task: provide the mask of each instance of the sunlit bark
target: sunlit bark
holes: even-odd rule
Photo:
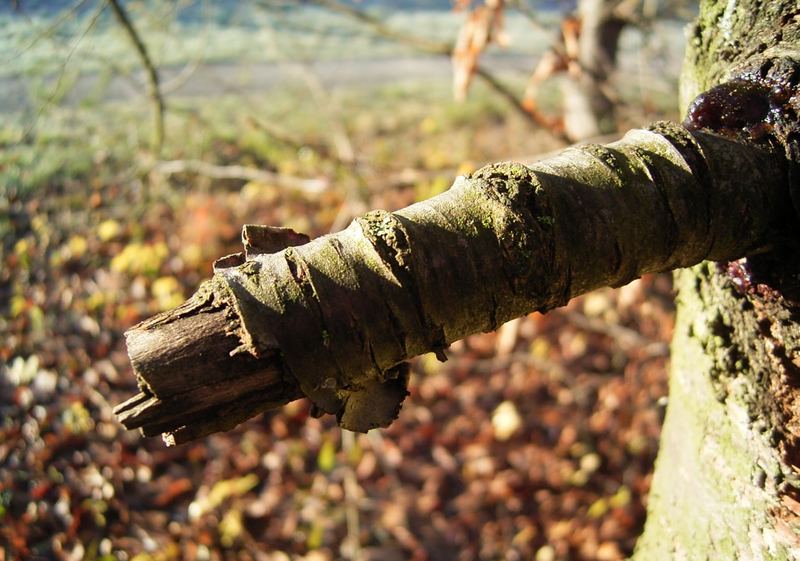
[[[406,393],[402,361],[431,350],[441,355],[448,344],[471,333],[492,330],[504,322],[534,310],[547,311],[597,287],[623,285],[645,273],[689,266],[707,259],[734,259],[769,243],[789,208],[783,155],[670,123],[631,132],[617,144],[581,146],[529,167],[510,163],[490,165],[467,177],[458,178],[450,191],[393,213],[374,211],[353,222],[345,231],[277,252],[251,249],[247,258],[233,256],[221,262],[214,278],[186,305],[134,328],[127,334],[129,353],[144,393],[117,409],[128,427],[143,427],[146,434],[173,433],[179,441],[223,428],[305,393],[322,412],[336,414],[343,427],[363,431],[392,422]]]
[[[800,484],[800,394],[800,326],[797,312],[800,260],[796,219],[787,223],[787,237],[773,246],[772,252],[730,264],[706,264],[677,273],[678,313],[674,341],[669,403],[654,480],[649,499],[648,520],[634,558],[641,561],[727,559],[800,559]],[[796,97],[797,63],[800,58],[800,8],[795,0],[710,0],[702,3],[700,16],[689,37],[689,50],[683,75],[682,94],[684,108],[700,92],[707,90],[745,68],[755,68],[755,76],[786,75],[786,87]],[[729,109],[731,115],[745,114],[754,104],[745,102]],[[788,108],[784,114],[797,124],[797,111]]]

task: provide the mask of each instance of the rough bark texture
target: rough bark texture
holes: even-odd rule
[[[800,446],[800,327],[797,303],[800,255],[797,250],[797,225],[796,221],[772,253],[727,264],[705,264],[676,274],[679,296],[668,409],[649,504],[648,521],[634,558],[640,561],[722,559],[800,559]],[[799,76],[786,59],[799,60],[800,16],[796,0],[710,0],[703,3],[698,22],[692,30],[682,86],[684,108],[694,96],[742,72],[764,77],[788,69],[795,86]],[[738,116],[754,107],[749,102],[730,109]]]
[[[297,396],[297,386],[324,412],[336,414],[342,427],[363,431],[392,422],[406,393],[402,360],[433,350],[442,356],[447,344],[474,332],[491,330],[508,320],[534,310],[545,311],[566,303],[570,298],[602,286],[620,286],[645,273],[689,266],[706,259],[733,259],[759,249],[775,238],[774,225],[785,221],[789,202],[782,154],[664,122],[635,132],[608,146],[588,145],[529,167],[511,163],[491,165],[457,181],[447,193],[393,213],[374,210],[341,232],[274,253],[249,251],[245,259],[232,255],[217,264],[218,273],[184,306],[142,324],[128,333],[129,350],[143,393],[117,409],[128,427],[143,427],[146,433],[168,432],[176,442],[220,428],[238,402],[252,416],[259,392],[265,409]],[[224,334],[225,344],[199,346],[212,330]],[[192,324],[204,326],[195,336]]]

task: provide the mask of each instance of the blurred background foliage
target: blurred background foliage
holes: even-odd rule
[[[669,276],[648,277],[617,291],[598,291],[546,316],[532,315],[452,345],[445,365],[426,355],[414,362],[411,396],[392,428],[360,436],[337,430],[330,419],[311,419],[303,400],[219,435],[173,449],[120,428],[110,412],[135,386],[125,352],[123,331],[138,321],[182,302],[210,272],[213,259],[237,249],[241,223],[281,224],[314,236],[341,229],[368,208],[395,209],[446,190],[456,176],[498,160],[532,161],[566,145],[562,133],[533,123],[519,105],[531,72],[556,41],[561,20],[577,7],[569,2],[506,2],[503,15],[503,39],[479,51],[481,64],[496,82],[475,80],[464,101],[454,102],[450,53],[435,50],[454,43],[479,3],[432,1],[127,1],[122,4],[158,73],[165,132],[162,146],[153,146],[154,104],[142,58],[105,0],[19,0],[0,4],[0,508],[0,559],[143,560],[148,561],[227,559],[283,560],[620,559],[630,553],[642,522],[666,391],[665,366],[672,323]],[[612,82],[618,131],[676,115],[677,79],[690,4],[646,0],[630,9],[641,17],[623,30]],[[563,73],[543,81],[537,97],[540,110],[557,119],[562,106]]]

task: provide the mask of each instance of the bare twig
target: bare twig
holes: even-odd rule
[[[567,137],[561,132],[557,132],[547,123],[542,121],[541,116],[537,113],[532,112],[526,109],[511,90],[496,77],[482,66],[478,65],[475,71],[476,75],[484,80],[495,92],[508,101],[517,113],[548,131],[556,137],[567,142]]]
[[[295,151],[303,149],[310,149],[321,158],[336,165],[344,165],[344,162],[340,161],[337,154],[333,153],[328,146],[321,142],[310,142],[284,130],[270,122],[252,113],[246,116],[246,123],[251,126],[267,135],[277,142]]]
[[[579,312],[564,311],[563,315],[569,322],[580,329],[608,336],[615,341],[621,350],[628,351],[638,349],[648,356],[666,356],[670,353],[667,343],[651,340],[641,335],[634,330],[620,325],[614,325],[597,318],[591,318]]]
[[[183,67],[174,77],[164,84],[161,89],[162,95],[169,95],[177,90],[187,83],[192,76],[204,62],[205,57],[204,55],[199,58],[191,61],[185,65]]]
[[[24,46],[10,57],[6,60],[13,60],[19,57],[38,43],[42,39],[49,36],[60,26],[65,22],[71,19],[77,15],[78,11],[88,0],[80,0],[66,10],[52,23],[48,25]]]
[[[208,4],[204,0],[203,5],[204,24],[201,38],[203,46],[195,59],[189,62],[172,78],[168,81],[161,84],[161,89],[162,95],[166,96],[183,86],[192,76],[206,61],[208,48],[208,39],[210,27],[208,13]]]
[[[376,17],[363,10],[342,3],[337,0],[313,0],[318,4],[338,13],[346,15],[362,23],[368,27],[377,35],[411,47],[422,52],[434,55],[450,57],[454,46],[451,42],[437,42],[408,33],[402,32],[392,28]],[[515,94],[492,73],[484,67],[478,65],[475,74],[504,99],[511,104],[516,111],[527,120],[541,126],[532,113],[527,111]]]
[[[359,485],[355,473],[355,468],[349,460],[355,447],[355,433],[347,430],[342,430],[342,447],[348,458],[345,468],[344,475],[345,509],[347,536],[346,541],[348,545],[346,556],[352,561],[360,561],[362,557],[360,538]]]
[[[317,194],[328,188],[329,182],[325,179],[318,179],[302,178],[239,165],[218,165],[198,160],[171,160],[158,162],[152,170],[167,175],[183,173],[192,173],[215,179],[236,179],[248,181],[259,181],[287,188],[294,189],[310,194]]]
[[[531,25],[541,32],[547,32],[552,31],[540,18],[538,13],[528,4],[527,0],[513,0],[508,4],[511,8],[515,9],[526,17]]]
[[[341,112],[330,92],[326,90],[322,82],[309,64],[300,61],[293,63],[286,63],[298,74],[305,84],[319,111],[320,117],[326,121],[331,149],[325,154],[320,154],[340,169],[346,171],[351,178],[355,181],[355,185],[344,184],[346,196],[331,226],[331,231],[336,231],[342,228],[356,215],[366,209],[365,192],[365,165],[357,157],[355,148],[349,133],[341,117]],[[275,38],[271,36],[275,49],[279,50],[280,46]]]
[[[164,124],[165,103],[160,89],[158,73],[142,40],[125,10],[118,0],[107,0],[119,23],[123,27],[138,54],[142,64],[145,69],[148,82],[148,93],[154,108],[153,149],[157,156],[161,153],[165,135]]]
[[[453,47],[452,43],[432,41],[428,39],[396,30],[387,25],[379,18],[361,9],[342,3],[337,0],[313,0],[318,4],[334,12],[345,15],[361,23],[369,28],[377,35],[414,48],[420,51],[438,55],[450,56]]]
[[[102,4],[97,9],[91,18],[90,22],[77,39],[73,43],[62,65],[57,78],[56,84],[46,102],[41,105],[38,110],[36,116],[25,131],[24,138],[29,135],[44,112],[53,102],[58,95],[66,70],[67,65],[81,42],[85,37],[95,26],[103,10]]]
[[[331,142],[336,153],[337,160],[350,167],[354,166],[356,161],[355,149],[338,110],[335,106],[330,92],[326,91],[318,75],[307,64],[293,64],[293,68],[301,77],[318,108],[325,117],[330,127]]]
[[[346,190],[346,198],[331,225],[331,231],[339,231],[366,206],[365,193],[358,186],[364,186],[366,182],[364,178],[363,167],[359,164],[351,138],[330,94],[326,92],[318,76],[306,65],[297,66],[312,97],[329,124],[330,138],[334,151],[337,165],[349,171],[351,176],[355,181],[355,185],[350,185]]]

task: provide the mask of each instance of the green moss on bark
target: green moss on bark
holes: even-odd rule
[[[675,274],[679,293],[670,388],[670,400],[648,508],[648,521],[634,558],[643,561],[682,559],[797,559],[800,554],[797,513],[787,511],[782,497],[796,493],[792,451],[797,438],[795,410],[798,397],[792,378],[792,367],[775,359],[775,348],[799,361],[800,325],[778,296],[766,305],[762,294],[743,294],[750,278],[738,278],[739,289],[721,265],[706,264]],[[800,60],[800,8],[795,0],[709,0],[701,3],[699,18],[691,30],[681,85],[681,105],[685,109],[698,94],[746,70],[761,74],[783,56]],[[787,212],[775,223],[778,230],[796,221],[787,201]],[[724,166],[741,166],[740,156],[732,153],[719,160]],[[784,325],[786,330],[779,339],[768,335],[776,325]]]
[[[738,559],[784,560],[795,555],[794,545],[776,523],[774,514],[780,507],[780,493],[791,470],[776,447],[770,424],[775,417],[775,401],[770,398],[771,389],[764,381],[764,365],[750,369],[744,364],[736,365],[735,355],[742,354],[757,363],[764,354],[763,346],[752,339],[755,318],[748,315],[730,280],[719,275],[715,264],[706,263],[676,274],[676,284],[679,291],[679,308],[674,339],[669,401],[655,477],[648,502],[648,518],[645,533],[638,543],[635,559],[643,561],[673,560]]]
[[[648,130],[631,131],[623,140],[606,146],[593,145],[567,150],[563,155],[528,167],[514,163],[493,164],[457,181],[448,192],[393,213],[374,211],[357,220],[344,231],[275,253],[249,256],[245,264],[220,270],[218,278],[236,298],[236,309],[241,318],[243,347],[256,356],[279,349],[286,370],[322,411],[337,414],[344,427],[362,431],[391,422],[398,408],[389,404],[406,396],[394,377],[385,375],[407,358],[430,351],[439,353],[450,343],[472,333],[491,330],[506,321],[534,310],[547,311],[593,288],[624,285],[642,274],[690,265],[708,258],[736,257],[770,239],[773,221],[785,208],[786,192],[760,187],[782,183],[785,172],[777,155],[703,133],[692,134],[677,124],[659,124]],[[385,405],[369,408],[370,398]],[[744,169],[750,179],[740,181]]]
[[[786,56],[800,59],[800,8],[795,0],[709,0],[701,2],[699,16],[689,33],[685,63],[681,78],[680,101],[683,111],[697,95],[724,81],[741,69],[755,65],[765,58]]]

